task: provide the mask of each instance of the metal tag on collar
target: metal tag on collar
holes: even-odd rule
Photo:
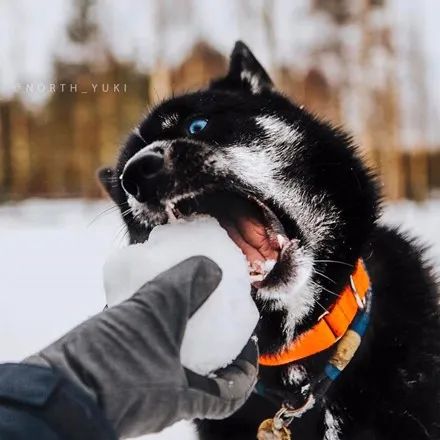
[[[291,432],[288,426],[290,423],[291,419],[285,420],[284,416],[287,410],[287,407],[282,406],[272,419],[267,419],[262,422],[259,427],[257,433],[257,440],[291,440]]]
[[[257,440],[291,440],[292,436],[289,427],[295,417],[299,416],[310,409],[310,402],[313,402],[314,398],[311,392],[304,404],[298,408],[293,408],[285,402],[274,416],[273,418],[264,420],[260,425],[257,432]]]
[[[350,275],[350,284],[353,295],[359,308],[359,309],[363,310],[365,307],[365,297],[363,300],[359,295],[352,275]]]

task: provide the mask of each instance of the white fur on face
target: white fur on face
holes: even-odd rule
[[[341,429],[341,422],[333,415],[329,409],[325,409],[325,431],[324,440],[338,440],[340,439]]]
[[[340,214],[328,200],[325,194],[312,195],[298,184],[285,185],[279,184],[276,186],[278,190],[278,194],[282,196],[282,200],[280,200],[280,207],[293,218],[307,239],[309,244],[315,252],[322,249],[321,243],[325,240],[332,237],[333,228],[340,222]]]
[[[267,303],[272,311],[283,310],[287,312],[283,328],[287,343],[293,338],[295,332],[295,328],[309,313],[313,308],[315,304],[315,300],[319,293],[318,286],[312,283],[313,267],[313,257],[301,248],[292,255],[296,265],[295,274],[289,282],[272,288],[260,288],[257,292],[257,297]]]
[[[128,194],[127,195],[127,202],[131,210],[131,212],[133,216],[138,222],[147,227],[149,226],[149,221],[147,220],[146,213],[146,206],[143,204],[137,201],[132,195]]]
[[[299,132],[292,126],[276,117],[269,115],[265,115],[263,116],[259,116],[255,118],[257,125],[263,129],[268,139],[272,145],[276,145],[285,144],[290,147],[301,141],[301,136]]]
[[[134,217],[136,217],[144,213],[145,208],[143,204],[137,201],[132,195],[128,195],[127,198],[127,202],[131,209],[131,211]]]
[[[163,117],[162,120],[161,126],[163,129],[167,129],[171,128],[176,125],[179,121],[179,115],[176,113],[174,113]]]
[[[138,202],[132,195],[127,195],[127,202],[129,206],[134,219],[140,224],[148,228],[156,225],[165,223],[168,219],[166,211],[159,211],[151,209],[146,204]]]

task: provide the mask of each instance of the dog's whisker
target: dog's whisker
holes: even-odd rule
[[[332,263],[344,265],[349,267],[353,267],[353,265],[342,261],[334,260],[313,260],[317,263]]]
[[[113,240],[113,243],[117,242],[118,245],[120,245],[122,241],[128,232],[129,230],[130,225],[132,224],[133,220],[130,221],[126,223],[128,224],[123,223],[116,233]]]
[[[334,284],[336,284],[336,282],[331,278],[319,271],[315,269],[314,268],[314,272],[318,275],[328,280]]]
[[[119,238],[122,233],[126,227],[126,225],[125,224],[118,228],[118,229],[114,237],[113,242],[113,243],[117,241],[119,242]]]
[[[332,291],[321,285],[320,284],[313,281],[310,282],[317,287],[318,287],[334,296],[339,298],[340,296],[340,294],[338,294]]]
[[[316,304],[320,306],[324,311],[324,312],[328,312],[328,310],[317,300],[316,299]]]
[[[125,240],[128,235],[129,231],[127,227],[126,229],[122,236],[120,241],[121,241]]]
[[[132,213],[132,209],[131,207],[127,209],[121,213],[121,216],[124,217],[128,215],[130,213]]]
[[[115,204],[105,209],[99,213],[88,223],[87,227],[89,227],[97,221],[97,220],[103,216],[111,213],[117,211],[122,204],[121,205]]]

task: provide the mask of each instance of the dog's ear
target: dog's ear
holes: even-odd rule
[[[115,184],[116,174],[114,169],[110,167],[103,167],[97,170],[97,177],[101,185],[104,190],[109,196],[113,198],[112,193],[112,189],[114,188]]]
[[[213,81],[210,86],[211,89],[242,90],[248,91],[254,94],[260,93],[264,90],[269,90],[274,88],[273,84],[269,76],[247,46],[242,41],[237,41],[230,57],[230,61],[229,70],[225,77]]]

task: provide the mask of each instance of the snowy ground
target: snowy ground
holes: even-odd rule
[[[44,200],[31,200],[18,204],[7,204],[0,207],[0,361],[18,360],[45,345],[84,319],[101,310],[105,303],[102,282],[102,265],[109,251],[125,244],[124,230],[116,212],[108,202],[90,202],[78,200],[48,201]],[[440,200],[432,200],[421,205],[405,202],[389,206],[384,217],[386,222],[403,226],[407,230],[421,237],[423,241],[433,245],[428,253],[440,264]],[[189,439],[193,437],[188,427],[180,427],[169,432],[167,438]]]

